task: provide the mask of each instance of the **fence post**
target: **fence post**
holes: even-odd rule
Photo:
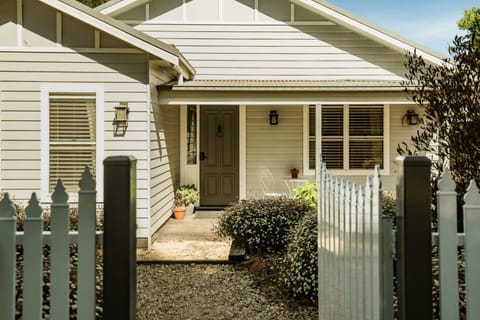
[[[398,157],[396,161],[398,168],[397,195],[397,224],[398,282],[399,320],[422,319],[432,319],[432,271],[431,248],[431,196],[430,175],[431,161],[425,157]]]
[[[5,193],[3,198],[0,202],[0,276],[2,277],[0,280],[0,319],[11,320],[15,319],[15,290],[16,268],[16,250],[15,246],[16,238],[16,211],[12,201],[10,199],[8,193]]]
[[[103,273],[104,295],[104,320],[121,320],[125,319],[132,320],[136,319],[136,159],[128,156],[115,156],[104,159],[104,266]]]

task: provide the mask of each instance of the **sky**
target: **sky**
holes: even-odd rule
[[[475,6],[480,8],[480,0],[329,0],[329,2],[383,28],[424,46],[446,56],[448,55],[448,47],[452,42],[455,35],[460,33],[456,22],[462,17],[465,10]]]

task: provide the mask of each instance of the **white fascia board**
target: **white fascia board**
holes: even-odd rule
[[[290,0],[291,2],[301,6],[311,11],[315,12],[336,23],[347,27],[373,40],[381,43],[397,51],[404,52],[413,52],[415,49],[419,55],[429,62],[435,64],[440,65],[443,63],[443,59],[404,41],[398,39],[390,35],[380,31],[374,28],[348,16],[332,9],[316,1],[308,0]]]
[[[179,61],[179,57],[163,50],[137,38],[134,36],[107,23],[93,17],[84,12],[57,0],[38,0],[45,4],[88,24],[101,31],[105,32],[142,50],[150,54],[162,59],[175,65],[178,65]]]
[[[101,10],[100,9],[100,13],[111,16],[115,16],[123,13],[135,7],[148,2],[151,0],[123,0]]]

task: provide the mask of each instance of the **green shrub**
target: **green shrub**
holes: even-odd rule
[[[303,201],[282,197],[271,199],[255,199],[243,200],[226,208],[225,213],[220,217],[215,229],[217,234],[225,238],[230,238],[239,245],[244,247],[249,252],[281,252],[285,250],[287,243],[287,239],[291,229],[295,226],[306,213],[313,210]]]
[[[317,214],[311,213],[304,217],[295,229],[291,233],[285,256],[282,260],[280,272],[281,281],[290,291],[295,297],[302,298],[306,298],[315,302],[318,298],[318,262],[317,239]]]
[[[382,207],[382,211],[383,215],[388,217],[395,218],[396,214],[396,197],[394,193],[388,191],[384,191],[382,195],[383,197]]]
[[[295,189],[295,194],[294,198],[297,199],[301,199],[303,200],[313,208],[317,208],[318,200],[318,187],[316,183],[310,183],[308,182],[300,186]]]
[[[177,202],[181,202],[183,205],[187,206],[190,204],[194,204],[198,202],[199,198],[199,194],[198,189],[194,186],[196,185],[190,184],[192,185],[183,185],[179,187],[176,191],[175,197],[177,200]]]

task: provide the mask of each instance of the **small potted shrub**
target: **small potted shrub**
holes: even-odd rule
[[[199,193],[195,185],[191,184],[192,185],[183,185],[178,188],[176,192],[180,194],[182,199],[183,205],[187,207],[186,213],[187,217],[193,213],[195,205],[198,201],[199,197]]]
[[[175,192],[174,201],[174,206],[173,210],[174,218],[177,220],[183,220],[185,216],[186,209],[182,193],[178,190]]]

